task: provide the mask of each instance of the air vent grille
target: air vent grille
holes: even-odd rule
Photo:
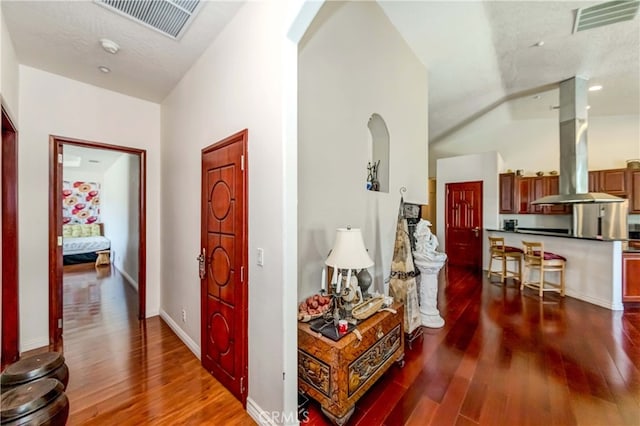
[[[640,2],[639,0],[621,0],[619,1],[610,1],[586,8],[577,9],[577,12],[573,31],[574,33],[598,27],[612,24],[632,19],[636,16]]]
[[[175,39],[180,37],[197,12],[201,0],[94,0],[98,4],[141,23]]]

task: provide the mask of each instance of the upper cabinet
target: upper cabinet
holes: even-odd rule
[[[559,193],[559,183],[558,176],[551,176],[521,177],[517,176],[513,173],[504,173],[499,175],[500,203],[499,208],[501,214],[569,214],[570,210],[567,205],[536,205],[530,204],[535,200],[548,195],[555,195]]]
[[[629,177],[628,181],[629,185],[629,209],[630,213],[640,213],[640,170],[629,170]]]
[[[515,173],[504,173],[499,175],[499,213],[516,213]]]
[[[499,212],[503,214],[570,214],[572,209],[570,205],[565,204],[551,205],[532,205],[531,202],[544,196],[559,194],[559,176],[547,176],[525,177],[517,176],[513,173],[504,173],[499,175],[499,182],[500,198]],[[640,170],[634,169],[610,169],[610,170],[589,171],[589,192],[603,192],[629,199],[629,213],[640,214]]]
[[[628,169],[612,169],[608,170],[589,171],[589,192],[602,192],[624,197],[629,196],[627,185],[627,175]]]

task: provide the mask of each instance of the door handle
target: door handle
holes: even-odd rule
[[[479,233],[480,229],[479,227],[475,227],[473,228],[472,229],[473,233],[474,231],[474,235],[476,238],[479,237]]]
[[[199,266],[199,276],[201,280],[205,278],[206,274],[206,249],[202,247],[202,252],[197,256],[196,260],[198,260]]]

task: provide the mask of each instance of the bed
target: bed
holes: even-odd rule
[[[102,223],[95,223],[93,224],[73,224],[63,225],[63,264],[67,265],[92,262],[95,262],[97,257],[97,251],[110,250],[110,240],[104,236],[104,228]]]

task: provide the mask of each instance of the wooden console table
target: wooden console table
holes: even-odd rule
[[[334,424],[343,425],[352,415],[357,401],[395,361],[404,366],[404,353],[403,304],[395,303],[392,307],[397,313],[381,311],[356,326],[362,336],[362,340],[358,339],[355,332],[351,332],[338,341],[334,341],[311,330],[308,323],[298,323],[298,368],[299,386],[302,391],[320,403],[323,412]]]

